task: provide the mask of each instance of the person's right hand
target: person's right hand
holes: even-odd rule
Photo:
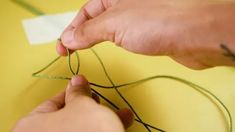
[[[80,11],[76,17],[72,22],[65,30],[61,36],[61,42],[58,43],[57,48],[58,52],[62,55],[66,55],[65,47],[74,50],[88,48],[102,41],[111,41],[124,48],[132,52],[150,55],[167,55],[179,62],[189,67],[197,69],[205,68],[220,65],[235,65],[232,56],[224,56],[223,52],[229,52],[220,47],[222,43],[229,48],[235,49],[235,39],[233,35],[235,34],[235,19],[234,15],[235,9],[235,5],[233,1],[228,2],[207,0],[127,0],[90,0]]]

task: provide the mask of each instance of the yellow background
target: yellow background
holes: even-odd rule
[[[28,43],[21,22],[24,19],[31,18],[36,16],[13,2],[8,0],[2,0],[0,3],[0,36],[1,40],[0,49],[0,59],[1,63],[0,70],[0,132],[8,132],[17,120],[28,113],[37,105],[43,101],[51,97],[65,88],[67,81],[41,79],[31,77],[31,74],[44,66],[56,57],[55,46],[55,42],[48,44],[33,46]],[[133,106],[145,122],[161,128],[169,132],[222,132],[227,131],[227,121],[215,105],[204,96],[185,85],[168,79],[157,79],[132,87],[125,87],[120,90]],[[235,68],[222,67],[214,68],[201,71],[195,71],[184,67],[167,57],[152,57],[133,54],[107,43],[99,45],[94,48],[101,57],[105,64],[109,73],[116,84],[120,84],[133,81],[155,75],[171,75],[183,78],[205,87],[220,98],[225,104],[233,115],[235,115],[235,106],[234,102],[235,98]],[[109,85],[97,60],[90,50],[79,51],[81,58],[81,73],[85,75],[89,81],[105,85]],[[28,2],[46,13],[57,13],[79,9],[85,2],[84,0],[41,0]],[[45,72],[47,74],[72,76],[69,72],[65,58],[63,58]],[[121,100],[113,90],[97,90],[121,107],[127,107]],[[127,132],[145,132],[144,127],[136,122]]]

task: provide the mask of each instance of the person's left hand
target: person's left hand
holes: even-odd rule
[[[116,112],[116,114],[108,108],[99,104],[99,100],[98,96],[92,93],[89,87],[88,81],[82,76],[74,76],[68,85],[66,91],[46,101],[40,105],[35,109],[27,116],[18,121],[16,125],[13,129],[13,132],[74,132],[92,132],[96,131],[105,132],[123,132],[124,128],[128,128],[132,123],[134,118],[132,112],[128,109],[123,109]]]

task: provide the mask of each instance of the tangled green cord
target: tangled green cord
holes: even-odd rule
[[[90,85],[95,86],[101,88],[105,88],[107,89],[114,88],[115,90],[126,103],[127,103],[129,107],[130,105],[121,94],[117,89],[125,86],[142,83],[150,80],[155,79],[164,78],[174,80],[183,83],[187,85],[206,96],[208,98],[213,102],[217,104],[218,108],[220,105],[226,112],[229,118],[228,125],[228,132],[232,132],[233,128],[232,127],[232,118],[230,113],[228,109],[220,99],[212,93],[206,89],[186,80],[176,77],[164,75],[159,75],[150,77],[133,82],[123,84],[119,85],[115,85],[109,76],[102,61],[95,51],[92,48],[92,51],[95,55],[99,61],[104,71],[106,76],[109,80],[112,85],[113,86],[105,86],[90,82]],[[57,58],[40,70],[32,74],[33,77],[51,79],[70,80],[71,78],[70,77],[60,76],[50,76],[45,74],[43,75],[39,74],[45,70],[58,60],[61,58],[57,56]],[[14,2],[18,5],[29,11],[35,15],[41,15],[45,14],[44,12],[30,4],[24,1],[20,0],[12,0],[12,2]],[[80,65],[79,61],[79,57],[77,53],[78,52],[75,52],[77,59],[78,63],[76,72],[74,72],[71,66],[70,59],[70,54],[68,57],[68,62],[69,68],[73,75],[74,75],[78,74]],[[138,119],[134,120],[144,125],[149,132],[151,130],[147,127],[149,127],[159,131],[165,131],[148,124],[141,121],[138,117],[137,113],[135,113]],[[98,95],[106,101],[115,108],[119,110],[119,107],[115,105],[115,104],[98,92],[96,90],[92,89],[92,91]],[[67,52],[69,53],[69,51],[67,48]],[[133,112],[135,112],[132,107]]]
[[[129,103],[118,90],[118,88],[119,88],[131,85],[143,83],[150,80],[162,78],[169,79],[180,82],[189,86],[195,90],[199,92],[208,98],[220,108],[222,107],[225,111],[227,113],[228,119],[228,132],[232,132],[232,118],[231,114],[228,109],[222,101],[215,95],[206,89],[189,81],[177,77],[165,75],[158,75],[149,77],[136,81],[118,85],[115,85],[108,74],[103,62],[99,56],[94,49],[91,49],[91,50],[97,58],[102,67],[105,74],[108,79],[112,85],[113,86],[105,86],[90,82],[89,81],[90,85],[101,88],[108,89],[114,89],[130,108],[133,112],[137,118],[135,121],[144,125],[144,126],[148,131],[152,131],[148,128],[150,128],[163,132],[165,131],[161,129],[147,123],[143,122],[133,108]],[[42,72],[52,65],[53,64],[60,59],[60,55],[43,68],[36,72],[31,75],[34,77],[36,77],[50,79],[55,79],[68,80],[72,79],[70,77],[60,76],[51,76],[44,74],[39,74]],[[77,60],[77,68],[75,73],[71,65],[71,59],[70,52],[67,48],[68,58],[68,65],[70,70],[73,75],[77,75],[79,71],[80,65],[80,61],[78,53],[76,51],[75,53]],[[118,109],[120,108],[112,102],[94,89],[92,87],[91,90],[102,98],[115,108]]]

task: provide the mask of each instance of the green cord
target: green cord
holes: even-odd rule
[[[101,65],[104,72],[107,78],[112,85],[112,86],[116,92],[122,99],[129,107],[137,118],[139,120],[142,122],[143,122],[137,113],[132,106],[125,98],[120,92],[117,88],[116,86],[107,72],[106,67],[105,68],[104,64],[99,56],[96,52],[96,51],[91,48],[91,50],[94,54],[98,60]],[[151,132],[151,131],[148,127],[147,125],[143,124],[146,129],[150,132]]]
[[[25,9],[26,9],[32,13],[36,15],[44,15],[45,13],[31,5],[26,2],[25,2],[21,0],[11,0],[14,2],[19,5]],[[52,64],[60,58],[56,59],[55,58],[54,62],[50,62],[52,63],[48,65],[44,68],[39,71],[32,74],[33,77],[45,78],[50,79],[56,79],[65,80],[69,80],[72,78],[61,76],[54,76],[42,75],[38,75],[38,74],[46,69]],[[79,71],[79,63],[78,64],[77,70],[75,73],[73,70],[70,63],[70,56],[69,54],[68,59],[69,68],[73,75],[77,75]],[[144,124],[145,127],[150,131],[147,126],[149,125],[144,123],[143,122],[136,119],[137,122]],[[163,131],[164,130],[158,129],[155,130]],[[67,48],[67,53],[69,53],[69,51]],[[78,61],[79,62],[79,59],[77,55]],[[152,128],[154,128],[153,126]]]
[[[76,72],[74,72],[72,67],[71,64],[71,57],[70,52],[68,48],[66,48],[68,55],[68,65],[70,70],[73,75],[77,75],[79,71],[80,66],[80,62],[78,53],[76,51],[75,53],[76,57],[78,64],[77,62],[77,67]]]
[[[191,87],[204,95],[210,99],[212,99],[212,102],[214,102],[214,98],[224,109],[226,111],[229,118],[229,132],[232,132],[233,129],[232,124],[232,118],[230,113],[228,109],[222,101],[216,96],[212,93],[206,89],[199,86],[183,79],[171,76],[162,75],[150,77],[137,81],[120,85],[115,86],[110,79],[109,75],[108,75],[104,66],[103,63],[101,63],[103,69],[106,73],[105,73],[107,77],[112,84],[114,86],[104,86],[94,83],[90,82],[90,86],[91,85],[102,88],[115,88],[115,89],[126,86],[135,84],[140,83],[154,79],[161,78],[166,78],[181,82]],[[58,60],[61,57],[57,57],[57,58],[40,70],[32,74],[33,78],[34,77],[42,78],[51,79],[70,80],[71,78],[70,77],[60,76],[50,76],[45,74],[43,75],[38,75],[45,70]],[[46,14],[42,11],[27,3],[22,0],[12,0],[12,2],[14,2],[18,5],[22,7],[27,10],[36,15],[42,15]],[[70,62],[70,55],[68,56],[69,58],[68,60],[69,68],[73,75],[77,75],[79,71],[79,66],[80,66],[78,54],[76,53],[78,63],[76,72],[73,71]],[[117,109],[119,109],[116,105],[103,96],[93,89],[91,89],[95,92],[101,97]],[[160,129],[152,126],[148,124],[142,122],[137,119],[134,119],[138,122],[148,126],[159,131],[164,131]],[[96,56],[100,63],[101,62],[103,62],[98,58],[100,57]],[[68,53],[70,52],[68,51],[67,51]]]
[[[91,89],[92,91],[107,102],[111,105],[118,110],[121,109],[119,107],[112,102],[97,91],[92,88]],[[133,119],[139,123],[147,125],[149,127],[162,132],[166,132],[163,130],[158,128],[143,122],[142,122],[137,119]]]
[[[63,80],[68,80],[72,79],[70,77],[60,76],[50,76],[46,74],[39,74],[42,72],[52,65],[53,64],[61,58],[59,57],[58,57],[55,59],[47,65],[38,71],[32,74],[33,77],[44,78],[48,79]],[[77,68],[75,73],[74,71],[71,64],[71,55],[69,49],[66,48],[66,50],[68,54],[67,60],[68,62],[68,66],[70,70],[70,71],[73,75],[77,75],[79,71],[80,66],[80,62],[79,55],[76,51],[75,53],[78,64],[77,62]],[[159,128],[157,128],[153,126],[143,122],[140,118],[134,120],[137,121],[139,123],[143,124],[144,126],[152,128],[162,132],[166,132],[165,131]],[[102,86],[91,82],[90,85],[92,85],[98,87],[103,87]],[[118,108],[119,110],[119,108],[115,106],[117,105],[113,105],[115,104],[110,102],[112,101],[108,101],[108,103],[109,103],[116,108]],[[104,96],[102,96],[103,99],[107,101],[107,98],[104,98]],[[95,90],[93,89],[91,90],[96,92],[94,93],[99,93]],[[104,89],[105,87],[104,85],[104,87]],[[100,93],[99,95],[101,95]]]
[[[219,105],[225,110],[228,116],[228,131],[231,132],[232,132],[233,129],[232,124],[232,118],[231,114],[225,104],[215,95],[208,90],[202,87],[191,82],[177,77],[165,75],[158,75],[150,77],[149,77],[136,81],[128,83],[118,85],[114,85],[112,82],[112,86],[105,86],[90,82],[90,85],[95,86],[100,88],[111,89],[116,88],[116,89],[127,86],[131,85],[138,84],[155,79],[162,78],[164,78],[174,80],[180,82],[189,86],[195,90],[206,96],[208,98],[220,108]],[[60,57],[58,57],[55,59],[47,65],[40,70],[32,74],[33,77],[36,77],[50,79],[55,79],[68,80],[72,79],[70,77],[58,76],[40,75],[40,73],[47,69],[49,67],[54,63],[60,59]],[[69,68],[71,72],[74,75],[79,72],[79,68],[80,64],[79,56],[76,51],[75,53],[77,58],[78,63],[77,66],[77,70],[75,73],[72,69],[70,55],[68,55],[68,62]],[[92,51],[95,55],[99,61],[99,62],[103,68],[104,71],[107,76],[107,72],[101,59],[95,51],[93,48]],[[141,123],[146,126],[150,127],[159,131],[164,131],[164,130],[157,128],[142,121],[138,119],[134,119],[138,122]],[[103,96],[100,93],[98,95],[117,109],[119,109],[116,105]],[[98,92],[93,89],[91,90],[95,92],[95,93],[99,93]]]
[[[26,2],[22,0],[12,0],[12,2],[14,2],[24,8],[30,11],[34,14],[38,16],[43,15],[45,15],[43,14],[45,13],[40,10],[34,7]]]

